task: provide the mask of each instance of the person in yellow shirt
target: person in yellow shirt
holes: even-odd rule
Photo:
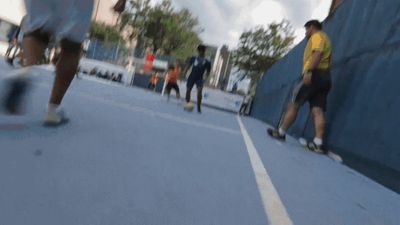
[[[328,153],[323,148],[323,141],[326,122],[324,112],[326,111],[327,97],[331,87],[331,77],[330,73],[332,53],[332,47],[331,42],[327,34],[322,31],[322,24],[316,20],[312,20],[305,23],[306,35],[308,42],[304,52],[302,76],[299,82],[293,90],[292,99],[284,116],[283,121],[278,129],[268,129],[267,131],[270,136],[279,140],[285,140],[287,131],[296,119],[299,109],[305,102],[309,102],[312,115],[314,120],[315,128],[315,138],[306,145],[311,150],[318,153]]]

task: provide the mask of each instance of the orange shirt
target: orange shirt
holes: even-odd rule
[[[156,75],[152,75],[151,80],[150,78],[150,83],[154,85],[156,85],[158,81],[158,77]]]
[[[167,80],[167,82],[172,84],[176,84],[179,78],[180,70],[181,69],[177,66],[174,68],[176,69],[172,69],[168,71]]]

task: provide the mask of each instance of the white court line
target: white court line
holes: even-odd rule
[[[211,129],[231,134],[237,135],[241,134],[236,130],[222,127],[209,124],[202,122],[197,122],[190,120],[181,118],[177,116],[166,113],[163,113],[151,110],[143,107],[135,106],[131,105],[127,103],[121,103],[106,99],[89,95],[79,92],[80,93],[74,92],[85,98],[109,104],[117,107],[126,109],[131,111],[140,112],[141,112],[146,115],[155,116],[172,121],[194,126],[199,127]]]
[[[181,123],[194,126],[212,129],[232,134],[236,134],[236,135],[240,134],[239,132],[233,129],[226,128],[209,124],[202,122],[197,122],[190,120],[181,118],[167,113],[163,113],[151,110],[143,107],[135,106],[125,103],[119,103],[114,101],[96,97],[84,94],[80,94],[81,96],[94,100],[105,102],[109,104],[114,106],[131,110],[138,112],[142,112],[147,115],[157,116],[158,117],[172,121]]]
[[[254,145],[245,127],[242,122],[241,118],[238,115],[237,118],[248,153],[253,170],[261,197],[265,212],[269,221],[269,225],[294,225],[290,218],[271,180],[259,155],[257,150]]]
[[[240,135],[240,132],[234,129],[232,129],[205,123],[203,122],[198,122],[187,119],[182,118],[171,114],[158,112],[144,107],[136,106],[126,103],[118,102],[100,97],[93,96],[80,91],[70,90],[68,93],[78,95],[85,98],[99,102],[108,104],[117,107],[136,112],[140,112],[145,115],[152,116],[156,116],[160,118],[184,124],[199,127],[211,129],[234,135]],[[38,83],[37,86],[44,87],[48,88],[49,86],[43,83]]]

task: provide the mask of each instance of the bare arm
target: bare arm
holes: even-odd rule
[[[185,69],[184,67],[183,73],[186,77],[187,75],[188,70],[189,72],[190,64],[186,64]]]
[[[314,51],[312,55],[311,65],[310,66],[309,70],[313,70],[317,68],[321,61],[323,56],[323,53],[318,51]]]
[[[192,65],[192,59],[190,59],[186,64],[185,69],[184,67],[183,74],[184,74],[187,79],[189,75],[187,74]]]
[[[317,68],[321,61],[323,56],[323,53],[318,51],[314,51],[312,55],[312,58],[310,67],[306,73],[304,74],[303,79],[304,84],[309,85],[311,84],[312,80],[312,75],[311,71]]]

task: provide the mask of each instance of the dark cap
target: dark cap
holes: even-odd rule
[[[206,48],[208,48],[204,45],[200,44],[197,48],[197,50],[202,52],[206,51]]]
[[[322,30],[322,23],[317,20],[311,20],[307,22],[304,26],[304,27],[308,28],[312,26],[313,26],[319,30]]]

